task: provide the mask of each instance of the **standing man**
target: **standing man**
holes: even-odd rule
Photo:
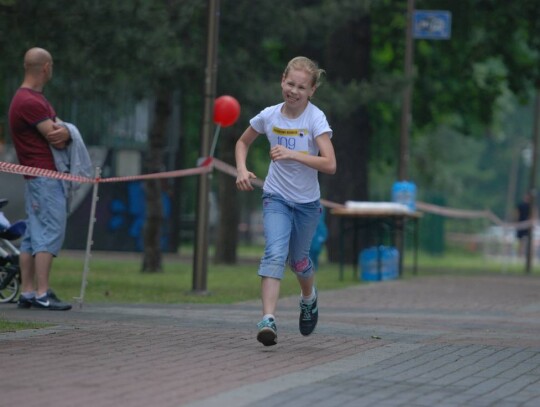
[[[67,217],[67,201],[62,181],[50,178],[25,176],[25,204],[27,229],[22,239],[20,250],[20,263],[22,282],[22,291],[18,303],[18,308],[28,308],[32,307],[53,310],[70,310],[72,305],[61,301],[49,287],[49,276],[53,259],[61,249],[64,240]],[[53,76],[53,59],[49,52],[41,48],[30,48],[24,56],[24,80],[12,99],[9,111],[9,122],[11,135],[20,165],[57,171],[51,148],[62,149],[72,140],[67,128],[61,125],[54,109],[42,93],[45,85]]]
[[[531,205],[532,197],[530,192],[526,192],[523,197],[522,201],[517,204],[516,209],[516,222],[525,222],[531,220]],[[530,226],[522,226],[517,229],[516,234],[518,241],[518,254],[521,256],[527,255],[528,241],[530,237]],[[532,209],[533,211],[532,215],[533,220],[537,218],[537,211],[533,208]]]

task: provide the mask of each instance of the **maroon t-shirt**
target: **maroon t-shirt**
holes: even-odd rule
[[[48,119],[55,121],[56,117],[56,113],[54,109],[41,92],[39,92],[26,88],[19,88],[15,94],[12,100],[9,111],[9,122],[12,138],[19,162],[22,165],[43,169],[56,170],[53,156],[47,141],[37,128],[37,124]]]

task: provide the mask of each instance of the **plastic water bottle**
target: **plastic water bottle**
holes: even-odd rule
[[[359,255],[360,270],[361,270],[360,278],[365,281],[380,281],[380,276],[378,270],[378,252],[377,247],[371,247],[362,250]]]
[[[415,200],[416,202],[416,186],[413,182],[403,181],[398,181],[393,184],[392,191],[392,201],[406,205],[412,212],[416,210]]]

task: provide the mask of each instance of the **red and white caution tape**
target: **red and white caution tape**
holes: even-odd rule
[[[237,177],[237,171],[235,167],[215,158],[208,157],[201,162],[200,166],[193,168],[157,173],[129,176],[102,178],[90,178],[49,170],[25,166],[17,164],[4,162],[0,162],[0,172],[10,173],[36,177],[45,177],[82,183],[100,183],[121,182],[141,180],[170,178],[197,175],[211,172],[214,168],[233,177]],[[465,219],[486,219],[497,225],[517,229],[528,229],[535,223],[530,221],[516,222],[511,223],[503,221],[489,210],[466,210],[449,208],[423,202],[417,200],[416,205],[419,210],[423,212],[452,218]],[[321,204],[326,207],[332,208],[343,207],[345,206],[342,204],[321,199]],[[257,178],[252,181],[252,185],[263,188],[263,180]]]
[[[154,179],[171,178],[195,175],[211,172],[213,167],[210,165],[200,167],[180,170],[157,173],[139,175],[133,176],[113,177],[107,178],[103,178],[99,179],[99,183],[112,182],[120,182],[141,180]]]
[[[505,222],[498,217],[490,210],[466,210],[449,208],[423,202],[417,201],[415,206],[422,212],[458,219],[486,219],[499,226],[521,230],[525,230],[534,226],[535,222],[529,220],[518,222]]]
[[[215,169],[231,176],[236,177],[237,175],[237,171],[235,167],[220,160],[213,158],[213,165]],[[330,208],[344,207],[344,205],[326,200],[324,199],[319,200],[323,206]],[[264,181],[258,178],[251,181],[251,183],[255,186],[262,188]]]
[[[97,181],[92,178],[88,178],[80,176],[76,176],[69,174],[56,171],[37,168],[25,166],[22,165],[4,162],[0,162],[0,172],[3,172],[36,177],[44,177],[65,180],[78,182],[83,183],[94,183]]]
[[[4,162],[0,162],[0,172],[10,173],[36,177],[44,177],[82,183],[94,183],[117,182],[135,181],[137,180],[156,179],[178,177],[194,175],[206,173],[212,171],[212,160],[205,162],[202,166],[194,168],[158,173],[130,176],[103,178],[89,178],[51,170],[43,169]]]
[[[455,209],[449,208],[427,203],[421,202],[416,202],[416,207],[420,210],[424,212],[435,214],[447,217],[456,218],[467,219],[490,218],[490,211],[468,210]]]

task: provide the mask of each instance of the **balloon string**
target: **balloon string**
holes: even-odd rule
[[[216,128],[214,135],[213,141],[210,152],[209,157],[214,157],[214,155],[221,127],[219,124]]]

